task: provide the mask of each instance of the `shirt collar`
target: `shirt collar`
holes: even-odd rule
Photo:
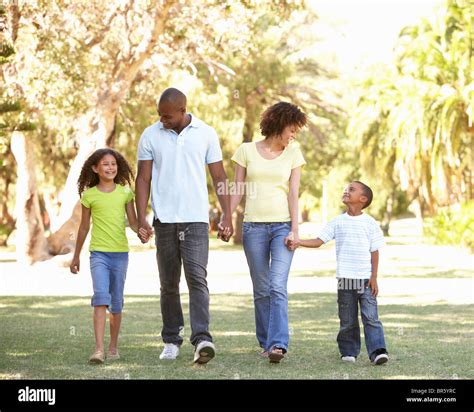
[[[186,127],[191,127],[198,128],[200,125],[201,121],[197,118],[191,113],[186,113],[189,114],[191,117],[191,123]],[[159,121],[159,125],[160,129],[165,130],[169,130],[165,128],[164,127],[163,123]]]

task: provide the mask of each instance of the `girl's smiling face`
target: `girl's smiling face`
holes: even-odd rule
[[[99,161],[97,165],[92,166],[93,171],[98,174],[100,180],[105,181],[113,181],[117,175],[117,164],[116,160],[114,156],[110,154],[106,154],[106,155],[102,157]]]

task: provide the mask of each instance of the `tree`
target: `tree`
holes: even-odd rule
[[[392,186],[399,185],[407,191],[411,200],[418,199],[422,215],[433,215],[439,207],[461,202],[472,197],[472,147],[474,139],[474,82],[472,69],[474,65],[472,46],[474,39],[473,27],[474,11],[469,1],[459,0],[448,0],[444,9],[434,21],[423,20],[419,25],[402,29],[396,52],[396,61],[393,67],[362,84],[359,105],[352,119],[350,133],[359,139],[362,156],[378,165],[373,170],[386,176]]]

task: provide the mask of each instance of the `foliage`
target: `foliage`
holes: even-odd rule
[[[472,190],[470,171],[474,138],[474,79],[471,74],[474,63],[472,48],[474,36],[472,22],[474,10],[468,0],[447,0],[445,7],[434,21],[423,20],[420,24],[402,30],[396,52],[396,61],[392,66],[379,69],[369,75],[360,86],[360,97],[354,110],[348,131],[351,136],[357,139],[361,154],[361,162],[364,168],[394,189],[398,187],[407,192],[410,199],[418,198],[424,214],[433,214],[437,208],[468,199]]]
[[[470,201],[459,205],[443,208],[438,211],[437,215],[424,221],[424,234],[436,244],[460,245],[474,251],[474,201]]]

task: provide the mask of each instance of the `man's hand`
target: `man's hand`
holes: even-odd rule
[[[218,225],[218,232],[217,237],[225,242],[228,242],[234,232],[233,227],[232,221],[231,217],[228,217],[224,214],[223,214],[220,222]]]
[[[154,233],[153,228],[146,222],[142,222],[138,224],[138,229],[137,234],[140,240],[143,244],[147,243]]]
[[[371,292],[374,297],[377,297],[379,289],[378,291],[377,277],[371,277],[369,280],[368,285],[371,289]]]

